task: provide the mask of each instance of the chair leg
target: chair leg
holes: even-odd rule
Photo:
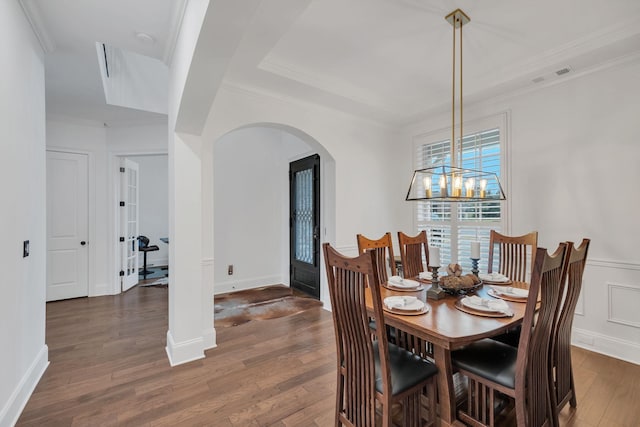
[[[143,253],[143,270],[142,275],[143,273],[143,277],[145,280],[147,275],[153,273],[147,270],[147,253],[145,250]]]

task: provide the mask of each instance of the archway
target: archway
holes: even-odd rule
[[[320,241],[335,242],[335,160],[320,142],[305,132],[291,126],[275,123],[253,123],[238,127],[223,134],[213,142],[212,180],[213,218],[212,234],[214,259],[213,288],[214,294],[278,283],[289,284],[289,205],[288,168],[290,162],[313,154],[320,155],[321,179]],[[325,275],[320,271],[320,298],[327,308],[330,304]]]

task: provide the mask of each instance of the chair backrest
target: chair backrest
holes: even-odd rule
[[[140,235],[138,238],[139,244],[139,248],[144,248],[148,246],[150,241],[149,238],[143,235]]]
[[[534,266],[518,349],[516,366],[515,385],[516,399],[526,403],[526,411],[519,413],[525,415],[528,420],[517,419],[517,425],[533,427],[543,426],[547,421],[552,426],[553,414],[550,407],[550,402],[548,374],[548,364],[554,320],[559,309],[559,297],[562,291],[566,277],[566,257],[569,256],[567,243],[561,243],[558,248],[551,256],[545,248],[537,248]],[[539,309],[536,310],[539,298]]]
[[[490,235],[488,265],[488,273],[492,273],[493,267],[495,246],[498,246],[499,255],[498,272],[507,276],[512,280],[524,282],[527,281],[527,275],[532,272],[534,265],[536,253],[538,235],[537,231],[532,232],[521,236],[505,236],[491,229]]]
[[[399,247],[404,277],[408,278],[412,278],[419,275],[419,273],[424,271],[423,259],[428,267],[429,259],[428,240],[426,231],[422,230],[418,235],[412,237],[407,235],[402,232],[398,232],[398,237]]]
[[[375,426],[376,392],[376,381],[374,347],[378,347],[384,395],[391,396],[391,384],[388,363],[388,347],[380,294],[380,286],[370,286],[375,319],[377,326],[374,331],[370,326],[370,316],[367,311],[365,301],[365,291],[368,283],[379,283],[376,263],[377,259],[373,250],[354,258],[344,257],[328,244],[324,243],[323,248],[330,295],[336,340],[339,377],[339,392],[337,400],[340,414],[355,426]]]
[[[384,236],[376,240],[370,239],[360,234],[357,234],[358,251],[360,254],[364,253],[368,250],[373,250],[377,263],[377,267],[380,283],[386,283],[388,279],[387,265],[390,269],[392,277],[397,274],[396,269],[393,250],[391,233],[387,232]]]
[[[554,326],[552,345],[552,357],[551,362],[556,371],[550,369],[550,373],[555,372],[555,383],[554,405],[560,404],[572,389],[571,354],[570,348],[571,342],[571,331],[575,310],[582,287],[583,274],[585,268],[590,239],[583,239],[579,247],[573,247],[573,242],[566,242],[572,250],[566,260],[567,270],[566,290],[561,295],[561,307]]]

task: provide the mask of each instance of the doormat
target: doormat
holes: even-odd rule
[[[265,287],[216,295],[214,299],[214,323],[216,327],[224,327],[235,326],[257,320],[264,320],[290,316],[312,308],[322,306],[321,302],[310,297],[304,296],[283,285],[274,285]]]

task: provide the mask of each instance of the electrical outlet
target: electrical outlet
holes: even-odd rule
[[[29,240],[25,240],[23,243],[23,257],[28,257],[29,255]]]
[[[229,265],[228,268],[228,275],[233,275],[233,265]]]

